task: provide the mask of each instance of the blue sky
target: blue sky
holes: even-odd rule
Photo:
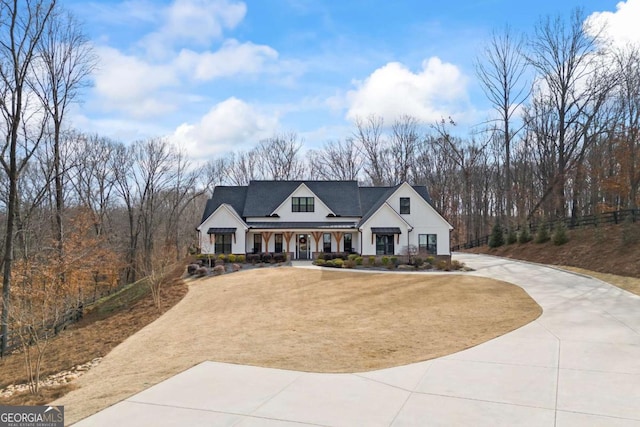
[[[540,0],[533,2],[509,2],[501,0],[389,1],[249,0],[99,1],[63,0],[63,4],[80,17],[101,61],[92,86],[72,115],[73,127],[127,142],[148,137],[169,137],[196,158],[210,158],[236,149],[248,149],[277,132],[296,131],[308,148],[318,147],[328,140],[350,136],[354,117],[378,114],[389,123],[400,114],[410,114],[428,123],[448,115],[467,127],[482,122],[490,113],[474,75],[473,62],[493,31],[507,25],[530,34],[536,22],[545,15],[567,15],[578,6],[607,24],[619,40],[640,40],[636,17],[640,16],[640,0],[613,1],[601,0]]]

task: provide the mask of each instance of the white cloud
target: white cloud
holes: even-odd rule
[[[95,85],[94,89],[100,100],[102,108],[106,110],[123,110],[128,114],[138,117],[148,117],[173,111],[176,106],[162,101],[158,90],[177,85],[178,81],[175,71],[171,65],[152,65],[137,57],[126,55],[115,49],[108,47],[100,47],[95,50],[100,57],[100,68],[95,75]]]
[[[184,123],[179,126],[171,137],[172,140],[185,149],[192,158],[204,158],[221,153],[234,150],[243,145],[251,147],[260,140],[269,137],[278,129],[278,117],[274,114],[269,115],[260,111],[244,101],[231,97],[217,104],[195,124]]]
[[[422,69],[415,74],[401,63],[391,62],[376,70],[368,77],[364,81],[356,82],[357,89],[348,92],[347,97],[348,107],[347,118],[352,120],[359,116],[364,117],[373,114],[383,117],[386,121],[393,121],[401,115],[410,115],[424,122],[434,122],[444,117],[461,115],[468,109],[467,84],[467,79],[455,65],[443,62],[436,56],[422,62]],[[331,99],[330,103],[335,104],[335,99]]]
[[[168,48],[178,45],[196,45],[202,47],[208,47],[212,41],[219,39],[222,35],[224,29],[233,29],[240,23],[246,14],[247,9],[245,3],[229,0],[176,0],[162,12],[164,22],[158,31],[148,34],[140,43],[154,56],[161,56]]]
[[[263,71],[266,63],[277,59],[278,55],[277,51],[266,45],[257,45],[250,42],[240,43],[236,40],[230,39],[225,41],[220,49],[215,52],[206,51],[200,53],[185,49],[181,51],[176,60],[176,65],[184,72],[188,73],[195,79],[201,81],[208,81],[216,78],[232,76],[242,74],[255,74]]]
[[[615,12],[596,12],[590,15],[586,21],[588,30],[595,31],[604,27],[604,33],[615,45],[622,46],[632,43],[636,44],[640,43],[640,25],[638,25],[638,17],[640,17],[640,0],[628,0],[617,3]]]

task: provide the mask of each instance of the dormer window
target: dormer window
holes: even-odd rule
[[[401,197],[400,200],[400,214],[410,214],[410,198],[406,197]]]
[[[314,197],[292,197],[292,212],[314,212]]]

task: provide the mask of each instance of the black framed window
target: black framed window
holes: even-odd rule
[[[214,250],[215,254],[231,254],[231,244],[232,234],[215,234],[215,245]]]
[[[278,253],[282,253],[283,251],[283,235],[281,234],[275,234],[274,239],[275,239],[275,243],[274,252]]]
[[[410,214],[410,198],[406,197],[401,197],[400,200],[400,214]]]
[[[394,235],[376,235],[376,255],[394,255]]]
[[[262,251],[262,235],[260,234],[254,234],[253,251],[255,253],[261,253]]]
[[[314,197],[292,197],[292,212],[314,212]]]
[[[331,234],[329,233],[325,233],[323,236],[323,250],[326,254],[326,252],[331,252]]]
[[[424,254],[428,254],[437,255],[437,234],[419,234],[419,252]]]
[[[352,252],[352,234],[350,233],[346,233],[345,235],[344,233],[343,244],[344,252]]]

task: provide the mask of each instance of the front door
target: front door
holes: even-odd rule
[[[297,234],[297,259],[304,260],[309,259],[309,236],[306,234]]]

